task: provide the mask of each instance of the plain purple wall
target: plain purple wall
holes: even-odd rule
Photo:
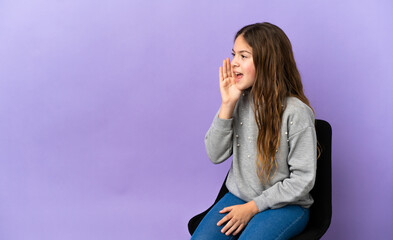
[[[214,200],[232,160],[216,166],[210,162],[205,151],[204,137],[220,104],[221,98],[218,83],[218,69],[224,58],[230,57],[234,33],[246,24],[267,21],[282,27],[291,41],[306,93],[316,113],[316,118],[328,121],[333,129],[333,216],[331,226],[324,239],[390,239],[393,234],[392,151],[393,60],[392,1],[259,1],[174,1],[79,0],[59,1],[29,0],[2,0],[0,4],[0,239],[12,240],[127,239],[188,239],[187,222],[194,215],[206,209]]]

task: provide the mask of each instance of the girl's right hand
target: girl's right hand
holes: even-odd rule
[[[228,58],[224,60],[223,61],[223,66],[219,68],[219,74],[220,90],[222,98],[222,103],[225,104],[232,104],[234,105],[240,97],[241,95],[241,90],[240,90],[236,87],[235,76],[234,72],[232,70],[231,64],[229,58]]]

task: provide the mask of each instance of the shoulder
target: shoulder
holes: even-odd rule
[[[282,123],[286,125],[289,131],[289,135],[295,134],[309,127],[315,127],[315,117],[313,112],[311,108],[306,104],[296,97],[286,97],[286,107],[283,114]]]

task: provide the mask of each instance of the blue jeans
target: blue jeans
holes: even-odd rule
[[[217,222],[223,218],[227,213],[218,213],[225,207],[247,203],[229,192],[221,199],[220,199],[206,215],[200,223],[191,238],[193,240],[206,240],[237,239],[241,240],[245,239],[249,240],[260,239],[266,240],[275,239],[289,239],[295,236],[304,230],[309,220],[309,209],[296,205],[289,205],[276,209],[268,209],[258,213],[252,218],[244,229],[240,233],[235,236],[232,235],[233,233],[228,236],[220,232],[226,223],[222,224],[221,226],[217,226]]]

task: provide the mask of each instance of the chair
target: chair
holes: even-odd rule
[[[317,161],[317,169],[315,185],[310,192],[314,200],[314,202],[310,208],[310,216],[309,221],[304,231],[291,240],[309,240],[320,239],[326,232],[330,225],[332,214],[332,197],[331,174],[331,153],[332,129],[330,125],[327,121],[316,119],[315,123],[317,139],[321,149],[321,154]],[[225,185],[226,177],[217,197],[213,205],[211,206],[205,211],[191,218],[188,224],[189,233],[192,235],[203,218],[210,210],[228,191]]]

